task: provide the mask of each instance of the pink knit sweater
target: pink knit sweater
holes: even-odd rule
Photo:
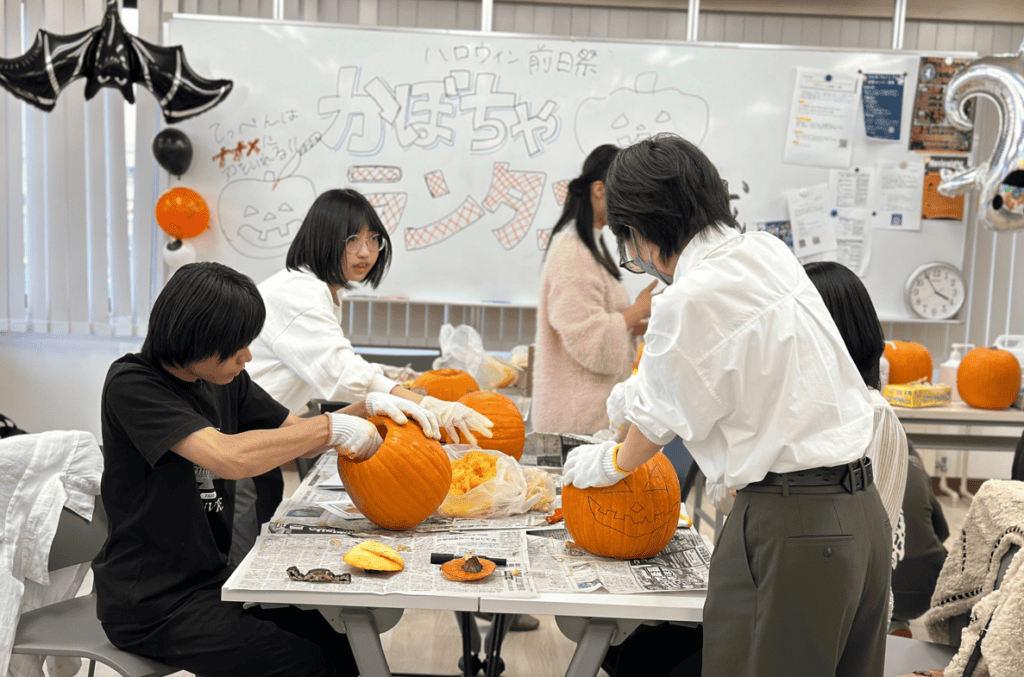
[[[554,237],[548,250],[542,274],[535,343],[532,418],[534,431],[591,434],[608,426],[605,402],[613,386],[630,375],[636,345],[621,313],[631,305],[625,287],[594,259],[571,225]]]

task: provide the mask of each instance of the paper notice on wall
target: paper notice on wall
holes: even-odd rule
[[[920,159],[912,158],[901,161],[878,161],[877,166],[878,183],[877,188],[877,197],[874,207],[874,227],[910,231],[921,231],[922,198],[924,186],[924,164]]]
[[[844,168],[850,165],[859,99],[860,77],[853,74],[817,69],[797,68],[797,79],[790,112],[783,161],[790,164]]]
[[[854,209],[865,210],[870,209],[874,195],[874,189],[875,169],[870,167],[857,167],[847,170],[840,170],[834,169],[829,171],[829,209]]]
[[[938,192],[938,187],[942,180],[941,174],[943,170],[958,172],[966,170],[970,162],[970,157],[961,155],[933,155],[925,158],[924,169],[924,178],[922,202],[922,219],[930,219],[963,220],[965,196],[949,197],[943,195]]]
[[[862,96],[865,133],[870,140],[897,142],[900,141],[906,74],[864,74]]]
[[[871,221],[870,212],[862,209],[833,210],[829,217],[833,220],[837,246],[836,260],[849,268],[861,277],[866,276],[870,265],[871,241]]]
[[[836,242],[834,226],[827,218],[828,183],[814,186],[786,191],[795,255],[800,257],[836,249]]]

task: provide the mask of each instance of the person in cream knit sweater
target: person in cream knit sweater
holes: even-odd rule
[[[570,182],[568,195],[561,215],[552,232],[543,267],[537,319],[533,396],[533,427],[534,431],[585,434],[592,434],[609,426],[605,403],[614,385],[630,376],[639,336],[643,333],[650,310],[651,293],[657,282],[644,289],[632,305],[616,264],[601,238],[601,230],[606,224],[604,180],[608,168],[619,149],[613,145],[602,145],[591,152],[584,163],[581,175]]]

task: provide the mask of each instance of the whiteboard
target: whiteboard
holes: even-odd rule
[[[756,222],[787,219],[786,190],[827,182],[829,170],[781,162],[797,67],[833,69],[840,72],[907,73],[900,144],[867,141],[860,114],[853,166],[913,157],[907,142],[920,53],[827,50],[754,45],[607,41],[458,31],[407,30],[177,15],[165,24],[165,45],[183,45],[191,66],[204,77],[233,79],[234,92],[213,110],[178,125],[191,139],[195,158],[184,176],[169,183],[195,189],[210,206],[211,227],[193,240],[200,260],[220,260],[260,281],[283,268],[287,248],[314,197],[331,188],[354,188],[370,198],[394,243],[392,268],[378,290],[357,286],[355,294],[441,303],[536,305],[544,246],[561,209],[567,182],[577,175],[588,152],[602,143],[629,144],[657,132],[672,131],[698,144],[729,183],[740,222],[753,230]],[[865,282],[883,321],[913,320],[903,301],[904,280],[920,264],[939,259],[963,266],[965,226],[961,221],[925,221],[920,233],[875,229]],[[632,296],[650,280],[623,272]]]

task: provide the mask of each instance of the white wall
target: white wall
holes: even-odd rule
[[[0,333],[0,412],[12,419],[22,428],[32,433],[50,430],[86,430],[101,440],[99,407],[103,382],[110,364],[125,353],[141,350],[142,340],[129,337],[65,336],[38,334]]]

